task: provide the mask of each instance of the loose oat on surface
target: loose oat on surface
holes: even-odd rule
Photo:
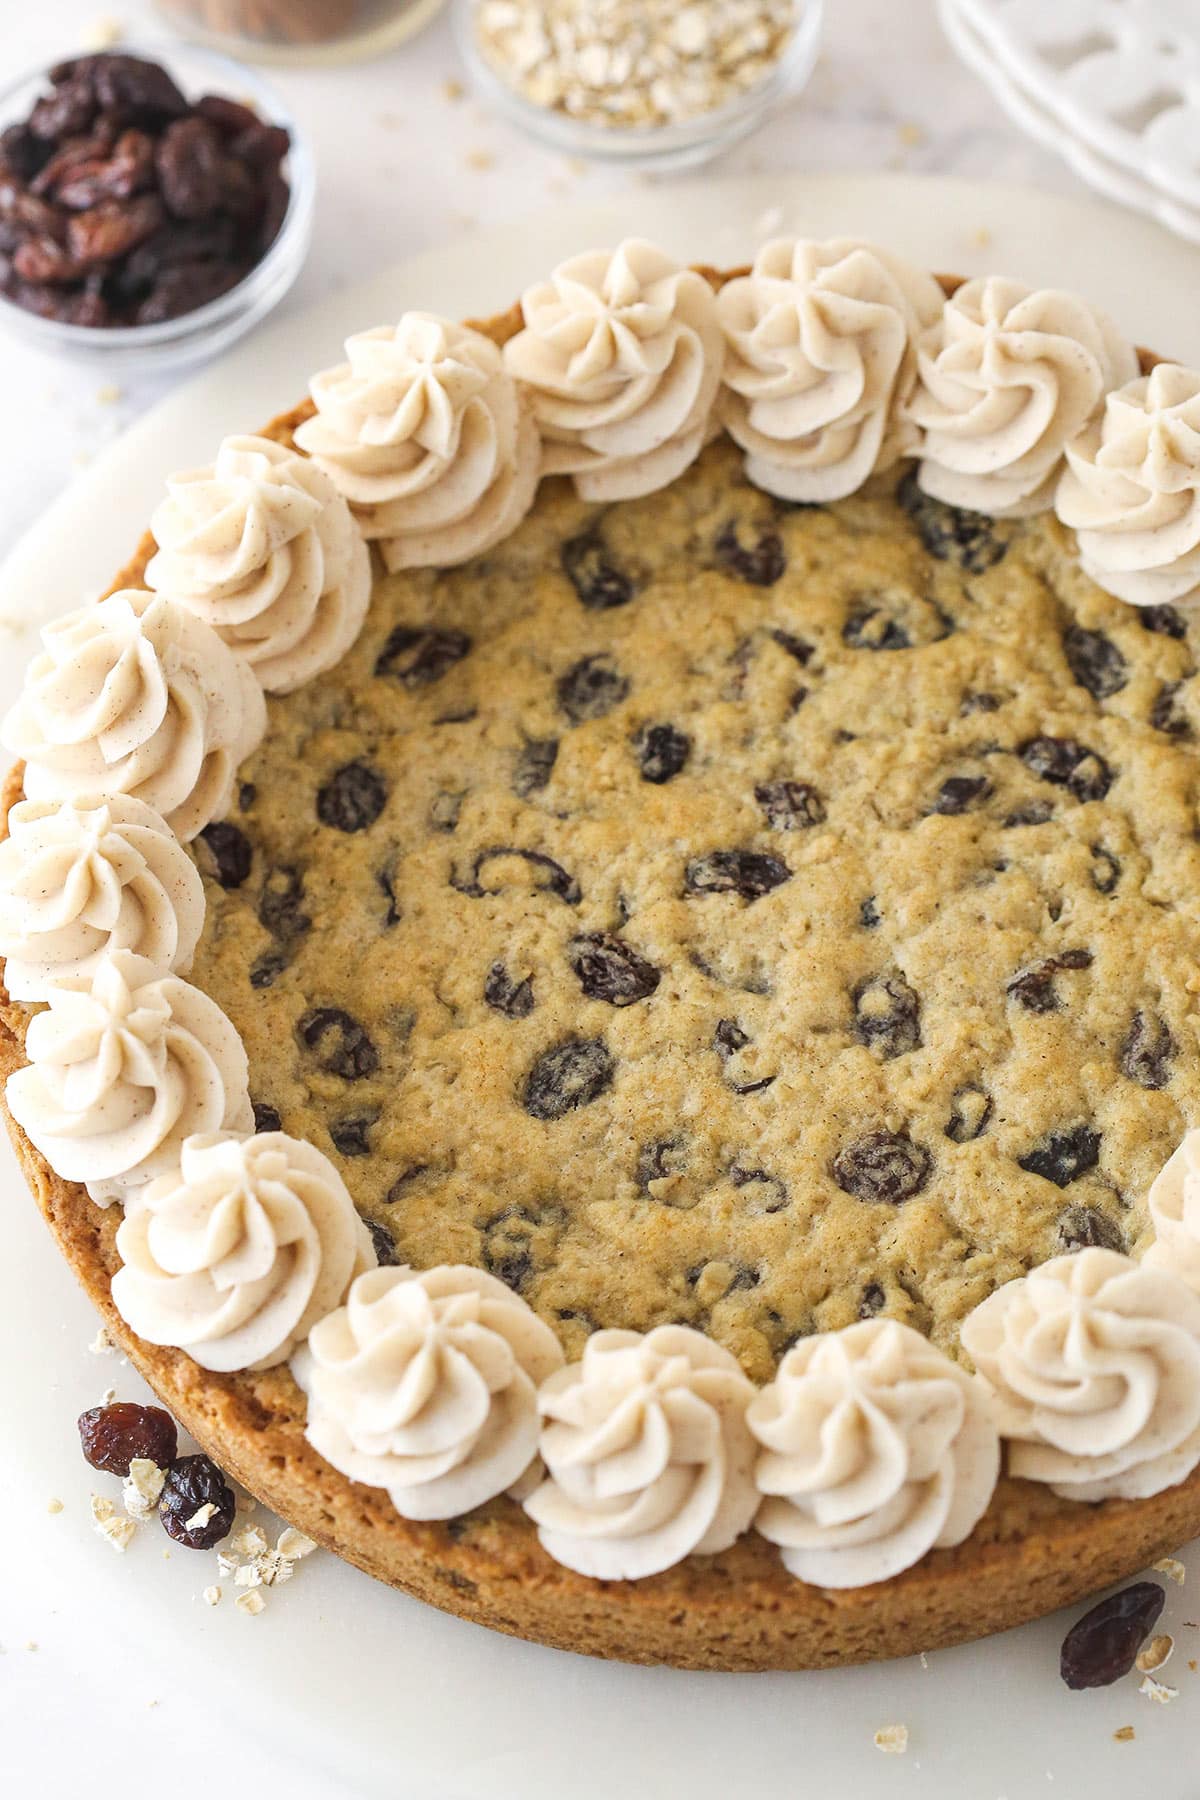
[[[875,1732],[873,1741],[878,1749],[888,1754],[906,1754],[909,1736],[908,1729],[903,1723],[880,1728]]]
[[[246,1041],[258,1124],[309,1138],[339,1166],[385,1261],[482,1265],[526,1297],[576,1356],[593,1328],[681,1322],[707,1330],[763,1380],[796,1337],[881,1315],[905,1320],[953,1354],[962,1317],[998,1286],[1058,1252],[1093,1243],[1138,1251],[1149,1183],[1200,1110],[1193,971],[1200,952],[1200,848],[1195,837],[1200,630],[1169,609],[1123,608],[1081,576],[1053,519],[1006,526],[937,506],[895,475],[830,508],[787,509],[742,483],[737,452],[720,442],[666,492],[604,512],[550,481],[521,529],[477,564],[380,580],[360,643],[324,681],[271,704],[268,739],[248,764],[230,827],[245,837],[250,873],[226,888],[207,875],[208,918],[192,978],[223,1007]]]

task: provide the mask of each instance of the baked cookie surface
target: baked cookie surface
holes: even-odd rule
[[[384,1256],[419,1266],[473,1262],[515,1287],[577,1356],[590,1330],[678,1321],[708,1331],[762,1381],[796,1338],[876,1315],[902,1319],[954,1354],[961,1320],[991,1291],[1062,1250],[1097,1243],[1137,1252],[1147,1231],[1142,1196],[1185,1129],[1200,1123],[1200,1080],[1190,993],[1200,947],[1192,647],[1181,614],[1121,606],[1083,578],[1051,517],[1004,525],[942,507],[895,473],[827,508],[786,508],[744,483],[736,450],[720,441],[666,491],[604,510],[549,481],[525,523],[499,548],[461,569],[380,577],[360,642],[332,673],[271,705],[267,739],[243,770],[239,807],[193,846],[207,885],[207,924],[191,978],[224,1009],[246,1042],[259,1123],[309,1139],[336,1161]]]

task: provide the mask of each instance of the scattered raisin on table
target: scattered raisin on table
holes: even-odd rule
[[[225,1538],[232,1527],[236,1506],[236,1498],[223,1473],[207,1455],[199,1453],[178,1458],[169,1467],[159,1502],[159,1516],[164,1529],[177,1543],[192,1549],[210,1549]],[[207,1517],[203,1516],[209,1506],[214,1509]]]
[[[1159,1617],[1165,1602],[1165,1590],[1155,1582],[1138,1582],[1096,1604],[1073,1625],[1062,1643],[1060,1669],[1063,1682],[1073,1690],[1109,1686],[1132,1670],[1139,1651]]]
[[[86,1461],[95,1469],[122,1477],[128,1476],[132,1460],[145,1459],[164,1469],[173,1463],[177,1454],[177,1429],[174,1421],[166,1411],[158,1407],[135,1402],[112,1402],[86,1410],[79,1416],[78,1425],[82,1450]]]

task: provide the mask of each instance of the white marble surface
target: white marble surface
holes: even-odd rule
[[[449,99],[447,85],[461,76],[445,14],[417,39],[374,64],[273,72],[314,145],[320,181],[313,254],[285,306],[296,309],[407,254],[442,243],[471,226],[516,221],[548,203],[628,192],[633,224],[641,178],[569,161],[530,142],[467,98]],[[713,166],[722,174],[900,168],[990,180],[1025,181],[1062,192],[1084,192],[1082,184],[1049,153],[1021,136],[979,82],[965,72],[943,39],[933,0],[828,0],[825,52],[802,98]],[[0,558],[37,514],[167,385],[158,379],[126,382],[117,393],[99,370],[51,360],[0,334],[0,383],[8,425],[0,499]],[[117,21],[130,36],[161,33],[151,6],[111,0],[2,0],[2,68],[34,67],[76,47],[107,18]]]
[[[50,1494],[31,1493],[20,1459],[0,1467],[0,1514],[11,1530],[0,1597],[0,1792],[17,1800],[113,1799],[137,1791],[212,1793],[234,1800],[259,1792],[287,1793],[289,1800],[348,1800],[345,1783],[260,1741],[252,1688],[234,1711],[207,1691],[193,1655],[181,1680],[180,1644],[140,1645],[131,1661],[111,1645],[109,1627],[51,1561],[29,1561],[19,1522],[44,1509]],[[569,164],[528,144],[465,100],[447,99],[444,84],[458,73],[444,20],[413,44],[373,67],[280,74],[277,78],[310,132],[322,176],[314,254],[287,306],[297,309],[407,253],[449,240],[467,225],[515,221],[550,202],[629,191],[631,227],[637,220],[638,181]],[[827,51],[806,96],[721,163],[721,173],[782,169],[838,171],[890,167],[1026,181],[1069,194],[1080,186],[1052,157],[1020,138],[980,86],[963,73],[941,40],[931,0],[831,0]],[[112,396],[97,370],[54,365],[0,337],[0,390],[5,396],[0,521],[0,555],[88,461],[163,391],[159,383],[139,382]],[[44,0],[38,6],[3,0],[3,61],[11,69],[65,53],[110,9],[133,33],[147,22],[149,9],[98,0]],[[75,1293],[64,1293],[58,1329],[79,1345],[78,1383],[46,1395],[47,1418],[69,1439],[74,1411],[111,1379],[136,1392],[128,1373],[83,1357],[87,1311]],[[62,1530],[79,1533],[88,1480],[64,1440]],[[22,1355],[31,1338],[11,1311],[0,1326],[0,1355]],[[397,1800],[417,1800],[397,1743],[394,1789]],[[53,1255],[24,1205],[29,1256]],[[895,1768],[897,1790],[920,1783],[919,1761]],[[143,1577],[132,1559],[122,1572],[135,1587]],[[652,1800],[663,1788],[648,1787],[630,1800]],[[50,1538],[38,1532],[39,1559]],[[419,1800],[443,1800],[424,1788]]]

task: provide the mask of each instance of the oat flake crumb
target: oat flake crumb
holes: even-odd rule
[[[215,1584],[210,1584],[203,1589],[202,1598],[205,1604],[211,1607],[215,1607],[220,1603],[222,1596],[222,1590],[220,1586]]]
[[[234,1575],[235,1584],[244,1589],[251,1589],[262,1585],[262,1578],[255,1562],[248,1562],[240,1565],[236,1568]]]
[[[107,1328],[101,1325],[98,1330],[96,1336],[88,1346],[89,1353],[97,1356],[115,1354],[117,1347],[108,1334]]]
[[[216,1513],[217,1509],[214,1503],[206,1501],[186,1522],[186,1529],[190,1531],[204,1529]]]
[[[244,1528],[229,1540],[229,1551],[240,1557],[253,1558],[265,1552],[269,1547],[267,1538],[258,1526],[249,1526]]]
[[[85,30],[82,41],[84,50],[97,52],[109,50],[124,39],[125,31],[122,22],[114,17],[101,15],[92,22]]]
[[[1153,1675],[1146,1674],[1139,1687],[1139,1693],[1159,1704],[1166,1705],[1178,1697],[1178,1689],[1165,1683],[1157,1681]]]
[[[906,1726],[902,1724],[884,1726],[874,1733],[874,1743],[879,1750],[891,1754],[903,1754],[907,1751],[909,1734]]]
[[[235,1601],[236,1609],[250,1616],[256,1616],[265,1610],[266,1602],[260,1591],[252,1589],[238,1595]]]
[[[1127,1742],[1134,1741],[1135,1737],[1135,1728],[1131,1725],[1126,1725],[1114,1731],[1113,1736],[1115,1741],[1120,1742]]]
[[[1175,1583],[1182,1586],[1186,1579],[1186,1567],[1179,1559],[1171,1557],[1164,1557],[1152,1565],[1155,1571],[1162,1574]]]
[[[123,1482],[123,1501],[126,1512],[134,1519],[148,1518],[157,1506],[165,1480],[166,1470],[159,1468],[151,1459],[135,1458],[130,1463],[130,1472]]]
[[[1158,1634],[1149,1641],[1137,1655],[1135,1665],[1139,1672],[1150,1673],[1159,1669],[1167,1662],[1174,1648],[1174,1639],[1168,1634]]]
[[[126,1516],[119,1516],[113,1513],[108,1516],[97,1519],[95,1528],[110,1544],[115,1551],[123,1554],[128,1547],[138,1529],[136,1519]]]
[[[51,1497],[47,1503],[47,1512],[52,1515],[56,1515],[62,1513],[64,1509],[64,1503],[58,1497]]]
[[[280,1556],[290,1561],[298,1561],[313,1553],[318,1548],[314,1540],[292,1527],[286,1527],[277,1540],[276,1551]]]

